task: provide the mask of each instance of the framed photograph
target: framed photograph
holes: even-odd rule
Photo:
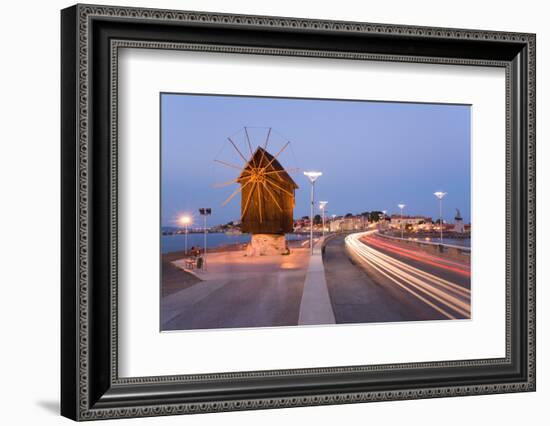
[[[78,5],[62,10],[62,102],[62,415],[75,420],[86,420],[529,391],[535,391],[535,34],[114,7]]]

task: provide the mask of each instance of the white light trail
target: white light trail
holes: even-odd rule
[[[349,253],[359,260],[363,262],[398,286],[450,319],[470,317],[470,290],[449,281],[426,272],[396,259],[363,243],[360,239],[377,231],[370,231],[348,235],[344,240]]]

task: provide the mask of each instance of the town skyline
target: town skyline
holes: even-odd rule
[[[201,232],[204,228],[203,224],[203,220],[199,213],[187,212],[183,212],[173,224],[163,224],[161,228],[170,229],[193,229]],[[370,211],[364,211],[359,213],[349,212],[342,214],[334,214],[326,212],[325,217],[326,221],[328,222],[333,219],[340,219],[345,218],[349,215],[354,218],[357,218],[365,214],[382,213],[382,210],[372,210]],[[226,226],[230,224],[237,226],[240,224],[240,220],[229,220],[231,221],[220,223],[215,223],[209,220],[206,227],[213,228]],[[424,218],[436,223],[438,222],[439,218],[440,217],[421,215],[408,214],[410,215],[403,214],[403,219],[417,218]],[[302,216],[295,216],[293,219],[294,222],[307,221],[309,220],[309,215],[304,215]],[[391,214],[387,213],[385,218],[389,221],[393,218],[399,218],[401,217],[400,213]],[[443,218],[443,223],[449,225],[455,222],[455,215],[449,220]],[[189,221],[185,224],[181,224],[181,218],[185,217]],[[322,212],[318,211],[313,215],[322,218]],[[465,222],[466,225],[472,225],[468,222]]]
[[[229,135],[243,152],[248,149],[240,123],[245,122],[263,125],[246,127],[253,145],[260,145],[271,127],[270,148],[277,152],[290,138],[291,146],[281,157],[282,166],[294,170],[289,173],[299,187],[296,191],[295,219],[309,215],[309,183],[302,172],[313,168],[324,172],[316,184],[316,203],[321,200],[328,201],[327,215],[359,214],[365,211],[386,210],[388,215],[400,214],[397,204],[406,204],[403,214],[431,217],[435,221],[439,216],[439,202],[433,194],[436,190],[447,192],[443,205],[443,219],[449,223],[454,219],[456,207],[460,210],[466,224],[470,222],[470,108],[466,105],[417,104],[364,101],[340,101],[163,94],[161,98],[162,172],[161,226],[177,226],[178,215],[191,213],[199,223],[198,207],[210,207],[213,211],[208,223],[219,224],[240,220],[239,200],[222,208],[221,203],[237,187],[215,188],[215,184],[233,179],[236,171],[215,163],[216,158],[240,165],[227,147]],[[207,126],[209,120],[219,124]],[[365,203],[377,208],[364,208]],[[194,153],[192,158],[186,156],[190,152]]]

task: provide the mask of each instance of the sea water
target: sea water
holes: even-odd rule
[[[224,233],[207,233],[207,248],[213,248],[225,245],[231,245],[239,243],[244,244],[250,242],[250,234],[229,235]],[[174,234],[170,235],[161,235],[161,253],[167,253],[185,250],[185,234]],[[194,246],[198,246],[202,249],[204,246],[204,233],[189,233],[187,236],[188,239],[187,244],[188,249]],[[308,239],[310,234],[286,234],[287,240],[295,240]]]

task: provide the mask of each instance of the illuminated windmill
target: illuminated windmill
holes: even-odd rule
[[[248,159],[232,139],[227,138],[231,145],[244,162],[244,166],[239,166],[219,160],[214,160],[229,167],[242,169],[240,175],[234,179],[221,185],[239,184],[238,188],[224,201],[223,206],[227,205],[236,195],[241,194],[241,232],[252,234],[252,239],[247,249],[247,255],[283,254],[288,252],[284,234],[293,231],[293,211],[295,204],[295,190],[299,187],[277,159],[289,146],[290,142],[286,142],[282,148],[274,155],[267,151],[271,130],[269,130],[264,144],[253,150],[248,131],[245,126],[244,130],[250,155]]]

